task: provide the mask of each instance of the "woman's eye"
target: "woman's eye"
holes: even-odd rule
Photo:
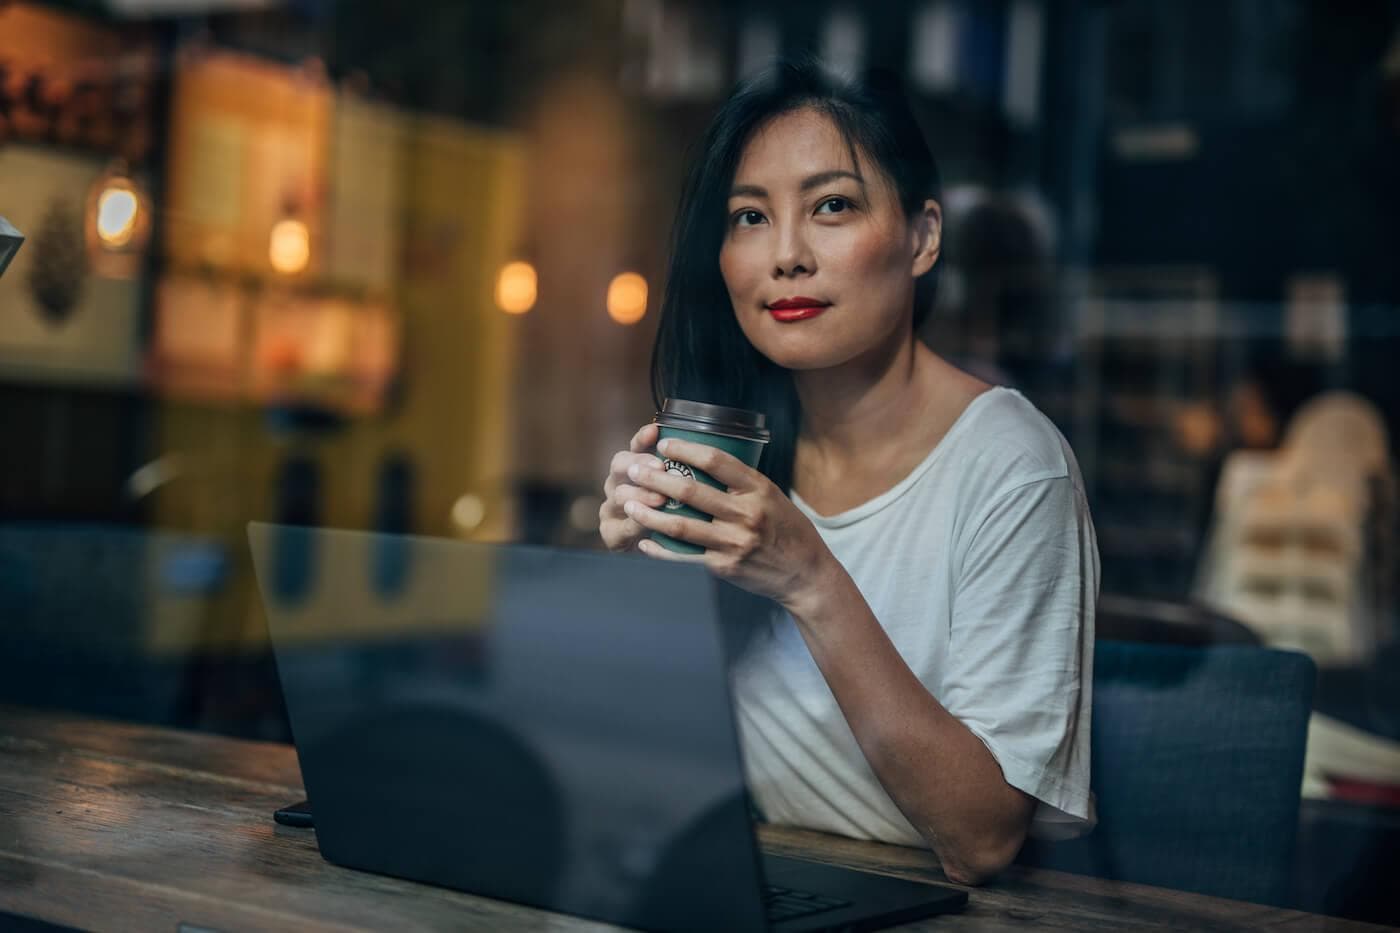
[[[736,212],[733,216],[733,223],[737,226],[749,226],[756,225],[762,222],[763,218],[762,214],[755,210],[748,209]]]
[[[832,197],[823,201],[818,207],[818,213],[838,213],[843,212],[849,209],[850,203],[847,199],[840,197]]]

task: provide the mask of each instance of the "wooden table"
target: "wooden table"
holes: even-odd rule
[[[277,827],[270,818],[272,810],[302,796],[299,770],[291,747],[0,706],[0,909],[82,928],[149,930],[289,930],[527,929],[576,931],[614,929],[604,924],[336,867],[320,859],[312,831]],[[1012,868],[998,883],[972,891],[965,912],[910,925],[904,929],[1006,930],[1038,927],[1071,930],[1368,930],[1374,927],[1290,911],[1137,885],[1101,881],[1057,872]],[[934,856],[921,850],[856,841],[805,831],[762,826],[759,837],[766,850],[921,880],[945,881]]]

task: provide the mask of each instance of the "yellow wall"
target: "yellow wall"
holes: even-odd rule
[[[334,98],[328,85],[318,73],[297,71],[247,55],[192,46],[177,54],[172,98],[164,253],[176,264],[187,268],[205,266],[273,277],[268,245],[273,226],[288,213],[307,224],[312,245],[311,261],[302,278],[314,278],[324,252],[322,230],[327,155]]]
[[[250,518],[273,518],[275,475],[287,457],[304,453],[319,465],[321,480],[320,520],[331,527],[370,528],[378,468],[385,457],[402,451],[416,466],[414,532],[451,536],[451,506],[463,493],[477,493],[486,503],[486,520],[472,537],[497,540],[513,534],[508,500],[513,394],[519,323],[493,306],[494,274],[517,246],[524,193],[521,143],[511,135],[439,119],[415,117],[404,119],[398,185],[401,256],[392,295],[404,313],[401,363],[404,385],[399,403],[380,415],[361,417],[328,435],[293,438],[271,434],[257,408],[241,404],[218,406],[177,401],[165,402],[158,417],[158,450],[186,464],[187,474],[153,494],[156,525],[218,536],[228,547],[236,565],[232,582],[198,623],[182,616],[149,636],[160,650],[231,645],[258,647],[265,637],[262,609],[255,597],[244,524]]]

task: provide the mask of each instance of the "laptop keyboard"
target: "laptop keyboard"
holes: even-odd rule
[[[822,895],[774,886],[766,886],[764,890],[764,899],[767,918],[773,922],[785,921],[821,912],[849,906],[851,902]]]

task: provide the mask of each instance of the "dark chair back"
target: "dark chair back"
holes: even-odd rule
[[[1100,596],[1095,619],[1095,631],[1099,639],[1121,642],[1156,643],[1195,646],[1222,644],[1262,645],[1262,639],[1241,621],[1203,604],[1132,598],[1106,593]]]
[[[198,636],[215,597],[226,586],[230,563],[219,541],[195,535],[137,527],[57,522],[53,523],[0,523],[0,701],[63,708],[99,715],[186,726],[195,724],[183,688],[188,662],[201,647]]]
[[[1299,813],[1302,768],[1316,669],[1310,658],[1297,653],[1234,645],[1201,648],[1100,641],[1096,647],[1092,741],[1092,785],[1097,796],[1098,826],[1088,837],[1060,842],[1029,841],[1020,858],[1021,863],[1273,905],[1286,903]]]

